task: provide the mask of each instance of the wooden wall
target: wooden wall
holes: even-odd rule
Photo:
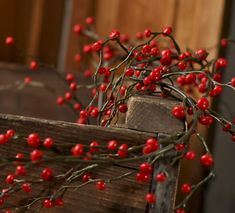
[[[114,0],[52,0],[48,1],[44,0],[0,0],[0,61],[23,62],[28,61],[18,57],[13,49],[4,47],[4,38],[8,35],[13,35],[16,39],[17,44],[22,51],[36,55],[44,61],[53,64],[59,64],[57,60],[63,60],[58,56],[65,56],[64,62],[59,68],[77,69],[77,64],[73,61],[73,57],[79,50],[77,43],[77,38],[72,31],[72,26],[77,23],[84,23],[85,16],[93,16],[95,19],[95,27],[101,35],[106,35],[114,28],[119,29],[121,32],[133,35],[138,31],[142,31],[147,28],[160,31],[163,26],[170,25],[173,27],[176,38],[183,47],[197,48],[214,46],[218,42],[221,32],[225,0],[163,0],[147,0],[130,0],[126,1]],[[61,48],[63,42],[65,48]],[[65,52],[63,55],[61,51]]]

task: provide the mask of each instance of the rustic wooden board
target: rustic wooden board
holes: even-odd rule
[[[129,108],[126,119],[127,128],[149,132],[159,132],[169,134],[176,134],[182,132],[184,127],[182,124],[182,121],[174,118],[171,113],[171,109],[180,103],[172,99],[155,96],[139,96],[137,97],[131,97],[128,102]]]
[[[126,120],[125,124],[127,128],[133,129],[146,132],[158,132],[158,138],[163,139],[170,135],[171,135],[183,132],[184,128],[183,122],[173,117],[171,113],[171,108],[179,104],[179,102],[169,98],[164,98],[156,96],[149,96],[137,96],[131,97],[128,101],[128,105],[129,109],[127,113]],[[173,150],[165,154],[162,159],[161,159],[154,164],[154,170],[152,178],[152,182],[150,188],[151,192],[155,193],[157,200],[155,205],[149,205],[147,209],[149,213],[172,213],[175,205],[177,187],[178,181],[178,177],[180,169],[180,162],[176,161],[174,165],[169,166],[173,158],[177,156],[177,152]],[[166,171],[168,175],[168,180],[164,183],[158,183],[154,180],[157,174],[162,171]],[[162,144],[162,148],[165,146]]]
[[[49,136],[55,139],[58,144],[63,142],[70,143],[80,143],[87,144],[94,139],[99,141],[104,146],[108,140],[116,139],[122,143],[136,144],[137,143],[144,143],[147,138],[155,135],[150,133],[143,133],[132,130],[121,129],[117,128],[106,128],[94,126],[79,125],[63,122],[42,120],[33,118],[26,118],[21,116],[7,115],[0,115],[0,128],[2,133],[9,128],[13,128],[22,135],[28,136],[27,135],[32,132],[38,132],[41,138],[44,138]],[[144,196],[148,191],[149,185],[137,184],[134,176],[132,176],[108,185],[106,192],[100,192],[94,189],[94,185],[90,185],[75,192],[69,193],[65,200],[66,204],[64,208],[60,210],[59,209],[53,210],[52,208],[51,212],[77,212],[77,208],[81,212],[87,213],[106,212],[137,212],[135,213],[145,212],[146,204],[144,200]],[[96,171],[95,174],[98,177],[107,177],[105,178],[114,177],[131,170],[114,166],[101,169]],[[29,149],[26,146],[26,142],[22,144],[22,139],[21,142],[13,143],[9,143],[9,146],[0,146],[1,152],[9,156],[13,157],[17,151],[22,150],[26,153]],[[39,174],[35,172],[31,175],[36,178]]]
[[[99,192],[94,189],[94,185],[90,185],[72,193],[69,193],[65,200],[67,204],[63,209],[53,209],[49,212],[77,212],[78,209],[86,213],[107,212],[120,212],[141,213],[146,211],[146,205],[144,197],[151,188],[155,191],[159,200],[154,208],[150,206],[147,207],[148,211],[151,212],[161,213],[171,211],[174,205],[176,185],[178,170],[178,163],[168,170],[170,175],[173,175],[168,184],[159,185],[140,184],[136,183],[135,176],[131,176],[116,182],[108,185],[106,192]],[[94,139],[99,141],[101,145],[105,145],[109,139],[116,139],[122,143],[135,144],[144,143],[147,138],[155,136],[158,132],[156,128],[155,133],[149,133],[127,129],[115,128],[107,128],[88,125],[80,125],[59,121],[51,121],[12,115],[0,115],[0,128],[2,132],[9,128],[13,128],[22,135],[26,136],[32,132],[38,132],[41,138],[44,138],[49,136],[55,139],[58,144],[63,142],[70,143],[80,143],[87,144]],[[128,171],[136,171],[138,163],[132,164],[132,169],[113,166],[95,170],[95,176],[108,178],[115,177]],[[0,147],[1,152],[13,157],[17,151],[22,150],[22,146],[24,147],[26,154],[29,149],[23,143],[19,141],[16,143],[9,143],[9,147],[5,146]],[[172,156],[165,156],[164,160],[155,165],[156,169],[154,175],[158,172],[160,168],[164,168]],[[66,168],[64,166],[58,164],[57,169],[61,171]],[[36,178],[39,174],[37,172],[33,172],[31,176]],[[159,101],[156,97],[155,102]],[[145,102],[149,99],[146,99],[142,102]],[[146,104],[145,107],[149,108]],[[125,124],[128,126],[128,122]]]

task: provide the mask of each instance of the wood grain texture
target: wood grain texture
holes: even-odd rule
[[[38,132],[42,139],[49,136],[55,139],[57,144],[64,143],[79,143],[88,144],[93,140],[99,141],[101,145],[106,145],[108,140],[115,139],[122,143],[134,144],[143,143],[148,137],[153,136],[153,134],[137,132],[132,130],[113,128],[106,128],[94,126],[78,125],[64,122],[43,120],[32,118],[28,118],[20,116],[8,115],[0,115],[0,128],[2,132],[9,128],[13,128],[20,134],[26,137],[30,132]],[[110,184],[107,183],[107,190],[104,192],[100,192],[95,189],[93,184],[76,191],[77,192],[69,193],[65,200],[67,204],[64,208],[52,210],[51,212],[77,212],[77,208],[78,210],[85,213],[108,212],[144,212],[145,206],[144,196],[150,187],[142,184],[137,184],[135,180],[135,175]],[[94,175],[96,177],[107,178],[114,177],[132,170],[116,166],[108,166],[95,170]],[[10,143],[8,147],[1,146],[1,155],[14,156],[16,152],[23,151],[26,155],[29,150],[26,145],[22,144],[22,140]],[[60,163],[57,163],[57,170],[64,171],[64,169],[72,166],[72,164],[66,167],[60,166],[59,168]],[[33,173],[29,173],[35,178],[39,175],[37,171]]]
[[[150,137],[156,136],[156,134],[126,129],[116,128],[107,128],[89,125],[78,125],[61,121],[51,121],[40,119],[22,117],[24,116],[6,115],[0,114],[0,129],[3,132],[9,128],[13,128],[21,135],[26,137],[30,132],[38,132],[41,138],[44,138],[49,136],[55,139],[57,143],[80,143],[87,144],[94,139],[99,141],[101,145],[105,145],[108,140],[115,139],[123,143],[127,143],[133,145],[143,143]],[[104,213],[119,212],[142,213],[146,212],[146,204],[144,200],[145,193],[146,195],[151,187],[149,184],[138,184],[135,180],[135,176],[131,176],[114,183],[108,184],[106,192],[98,192],[94,189],[94,185],[90,185],[72,193],[69,193],[65,200],[67,204],[63,209],[53,209],[49,212],[77,212],[77,209],[82,212],[87,213],[95,213],[100,212]],[[168,185],[152,185],[153,189],[151,190],[156,190],[157,196],[160,197],[156,207],[158,210],[154,212],[162,212],[163,209],[170,209],[173,207],[176,181],[177,177],[178,165],[173,165],[175,166],[169,169],[169,175],[173,175]],[[95,177],[103,177],[107,178],[114,177],[132,170],[136,172],[140,162],[132,164],[132,169],[115,166],[109,166],[105,168],[101,167],[94,171]],[[1,155],[14,156],[16,152],[22,151],[22,140],[18,140],[20,141],[9,143],[9,147],[1,146]],[[166,159],[170,160],[172,156],[163,159],[156,165],[156,170],[154,175],[161,169],[165,169],[166,165]],[[63,171],[69,167],[57,163],[56,170]],[[35,178],[39,175],[37,171],[29,173],[32,174],[32,178]],[[25,145],[24,152],[26,155],[30,148]],[[149,208],[149,212],[153,212],[153,208]],[[159,99],[153,99],[158,103]],[[8,170],[13,169],[9,167]],[[17,198],[13,201],[16,202]]]
[[[109,0],[111,1],[103,0],[99,0],[96,9],[96,18],[97,22],[96,27],[98,31],[101,35],[106,35],[113,29],[118,29],[121,33],[125,33],[129,34],[133,36],[136,32],[143,31],[147,28],[150,28],[154,30],[161,30],[162,27],[166,25],[173,25],[174,19],[175,8],[176,0],[166,0],[163,2],[159,0],[149,0],[147,4],[145,0],[131,0],[127,1]],[[106,12],[109,11],[109,13]]]
[[[170,135],[176,134],[181,132],[184,130],[184,126],[183,122],[175,118],[171,114],[171,108],[180,103],[176,101],[168,98],[164,99],[156,96],[133,96],[128,101],[128,110],[125,124],[127,128],[134,129],[139,131],[150,132],[158,132],[158,138],[162,139]],[[165,154],[153,165],[154,169],[150,191],[156,195],[157,200],[155,205],[149,205],[147,211],[150,213],[169,213],[173,212],[175,204],[179,172],[180,168],[180,162],[176,161],[174,165],[168,166],[177,155],[177,152],[174,150]],[[164,183],[157,183],[155,180],[156,175],[164,170],[168,175],[168,180]],[[162,144],[162,148],[165,146]]]
[[[184,126],[180,120],[174,118],[171,113],[171,109],[179,103],[179,102],[169,99],[168,98],[164,99],[160,97],[146,96],[139,96],[135,97],[131,97],[128,102],[129,109],[127,113],[126,122],[128,128],[148,132],[159,132],[169,134],[175,134],[183,131]]]
[[[73,26],[76,24],[80,24],[85,27],[85,21],[86,17],[91,16],[93,16],[93,12],[95,4],[95,1],[91,0],[87,1],[88,0],[72,0],[73,5],[72,6],[72,10],[70,15],[71,17],[71,22],[69,28],[70,26],[68,41],[64,41],[64,42],[68,42],[68,47],[65,62],[66,69],[70,70],[71,71],[76,71],[81,69],[81,65],[77,63],[74,59],[75,54],[80,53],[82,55],[84,66],[86,62],[84,58],[86,56],[82,52],[83,45],[88,42],[89,42],[89,40],[81,36],[76,35],[73,31]]]
[[[177,7],[176,22],[175,35],[177,40],[182,47],[182,51],[187,47],[194,49],[199,48],[209,48],[214,47],[218,44],[220,37],[223,18],[224,13],[225,0],[210,0],[206,1],[200,0],[195,1],[193,0],[179,0]],[[215,48],[210,50],[210,54],[209,57],[215,57],[217,53],[217,49]]]

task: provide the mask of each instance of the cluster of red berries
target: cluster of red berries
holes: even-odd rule
[[[67,91],[57,98],[57,104],[61,106],[67,104],[76,112],[78,124],[88,124],[90,118],[98,120],[102,126],[108,126],[117,113],[126,113],[128,109],[126,102],[133,94],[160,94],[163,98],[176,92],[180,96],[184,95],[181,103],[172,108],[171,113],[175,118],[186,121],[188,116],[203,125],[210,126],[215,120],[219,120],[222,125],[223,130],[232,134],[232,140],[235,141],[235,135],[233,131],[233,123],[216,117],[210,110],[210,98],[221,94],[224,86],[235,88],[235,76],[226,85],[222,83],[222,73],[228,64],[228,59],[221,57],[211,62],[208,58],[209,52],[202,48],[192,51],[181,51],[172,35],[173,29],[169,26],[163,27],[161,32],[153,32],[150,28],[136,34],[136,39],[132,42],[129,35],[120,33],[117,29],[113,29],[105,40],[100,39],[93,30],[94,18],[87,17],[84,25],[79,24],[73,25],[73,30],[76,35],[91,38],[89,42],[82,47],[82,51],[75,54],[74,59],[77,63],[81,63],[84,57],[92,57],[98,65],[95,70],[87,66],[84,71],[84,76],[88,78],[94,76],[95,82],[91,87],[91,103],[85,108],[77,97],[77,93],[79,86],[75,74],[69,73],[63,78],[68,87]],[[72,158],[87,161],[92,161],[94,157],[100,154],[110,160],[131,157],[131,147],[124,143],[120,144],[117,140],[110,140],[104,148],[99,142],[93,139],[89,146],[79,143],[68,149]],[[26,139],[29,147],[34,148],[30,153],[31,164],[36,165],[43,163],[44,153],[41,148],[49,151],[56,147],[54,140],[49,137],[41,141],[37,133],[31,133]],[[32,190],[32,182],[28,181],[20,182],[17,178],[27,174],[27,168],[23,162],[26,158],[23,153],[17,153],[15,161],[15,173],[8,173],[5,182],[10,186],[19,183],[22,191],[29,194]],[[152,179],[160,184],[168,180],[168,171],[162,171],[152,177],[154,166],[148,158],[145,162],[140,164],[136,177],[137,182],[146,183]],[[144,157],[152,155],[161,148],[156,138],[150,138],[140,147],[141,153]],[[187,146],[186,142],[175,143],[173,148],[187,160],[196,160],[196,153]],[[82,176],[81,181],[85,184],[93,181],[97,190],[105,190],[108,181],[101,179],[94,180],[91,173],[86,171]],[[44,184],[56,179],[54,170],[50,167],[45,167],[40,173],[40,179]],[[206,153],[200,156],[200,163],[211,170],[215,160],[206,148]],[[43,200],[43,206],[47,208],[64,205],[61,197],[54,199],[48,197]],[[0,134],[0,144],[5,144],[17,134],[11,129],[4,134]],[[190,194],[196,186],[190,183],[184,183],[181,187],[182,193]],[[157,198],[155,194],[150,192],[145,197],[146,202],[151,205],[156,203]],[[183,91],[193,92],[195,87],[202,96],[195,100]],[[37,70],[41,63],[36,60],[31,60],[29,66],[29,70]],[[10,36],[5,39],[5,44],[9,46],[15,45],[15,38]],[[8,190],[3,189],[4,196],[0,198],[0,204],[3,204],[8,197]],[[222,39],[220,43],[221,47],[226,48],[230,40]],[[167,46],[162,44],[155,38],[159,37],[169,42]],[[24,80],[24,84],[29,84],[33,81],[28,75]],[[178,208],[175,213],[186,213],[184,208]],[[99,95],[103,100],[103,106],[98,106]],[[134,48],[133,42],[143,42]],[[121,75],[117,78],[117,73],[122,69]],[[97,54],[100,58],[96,62]],[[8,209],[5,213],[12,213]],[[192,122],[187,125],[191,128]],[[197,131],[191,131],[193,135]]]

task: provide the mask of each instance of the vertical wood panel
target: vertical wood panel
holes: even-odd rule
[[[201,0],[193,1],[195,0],[178,0],[178,4],[176,16],[176,21],[175,32],[176,38],[182,48],[183,52],[187,47],[194,50],[200,48],[210,48],[215,46],[219,41],[221,33],[225,0],[209,0],[205,1]],[[198,161],[187,162],[185,161],[182,165],[181,176],[180,174],[179,194],[178,199],[182,200],[185,195],[180,194],[180,188],[181,184],[185,182],[196,183],[201,180],[204,176],[204,170],[198,166]],[[193,213],[197,213],[202,211],[202,206],[203,196],[202,198],[203,191],[203,187],[196,192],[194,196],[189,202],[187,212]],[[195,150],[199,156],[204,153],[204,149],[200,142],[194,137],[191,140],[191,149]],[[219,51],[215,48],[210,49],[210,53],[209,58],[216,57],[218,52]],[[199,130],[202,134],[206,135],[208,129],[203,126],[199,126]],[[195,97],[199,97],[199,94],[197,90],[193,93]]]
[[[164,2],[159,0],[150,0],[147,2],[144,0],[130,0],[126,1],[110,0],[99,0],[97,5],[96,12],[97,28],[98,32],[104,35],[108,34],[113,28],[117,28],[123,33],[127,33],[134,36],[137,31],[143,31],[147,28],[150,28],[154,30],[160,30],[163,26],[168,25],[173,25],[174,21],[174,17],[176,4],[176,0],[165,0]]]
[[[176,16],[176,25],[175,34],[178,41],[183,48],[189,47],[193,49],[197,48],[206,47],[210,47],[215,46],[218,42],[220,37],[222,21],[223,19],[223,15],[225,0],[206,0],[208,1],[200,0],[195,1],[193,0],[178,0],[178,8]],[[217,52],[215,48],[211,53],[210,56],[215,56]]]
[[[39,47],[40,49],[39,44],[40,35],[42,28],[43,14],[43,10],[45,2],[45,0],[34,0],[33,3],[31,10],[32,12],[31,16],[32,16],[30,25],[29,34],[30,35],[29,38],[28,43],[27,52],[33,55],[37,55],[38,53]]]
[[[41,60],[46,63],[53,64],[57,64],[58,54],[59,49],[60,37],[62,29],[62,24],[64,9],[64,0],[51,0],[49,1],[45,1],[45,3],[43,9],[43,15],[41,32],[39,44],[40,47],[38,51],[38,55]]]
[[[62,23],[61,21],[63,17],[63,8],[64,0],[52,0],[48,1],[42,0],[20,0],[22,1],[14,0],[0,0],[0,49],[0,60],[5,61],[18,62],[22,63],[28,61],[21,57],[17,53],[14,48],[5,46],[4,41],[6,36],[10,35],[14,36],[18,49],[20,49],[23,54],[31,53],[39,56],[44,62],[56,64],[57,58]]]
[[[69,32],[68,48],[65,62],[66,64],[66,68],[69,70],[76,70],[80,67],[79,66],[74,60],[74,55],[79,52],[81,53],[82,48],[82,44],[84,44],[84,40],[78,39],[78,37],[73,31],[73,26],[78,23],[83,24],[86,17],[91,16],[93,16],[93,12],[94,2],[93,0],[86,1],[88,0],[73,0],[73,7],[71,16],[70,33]]]

